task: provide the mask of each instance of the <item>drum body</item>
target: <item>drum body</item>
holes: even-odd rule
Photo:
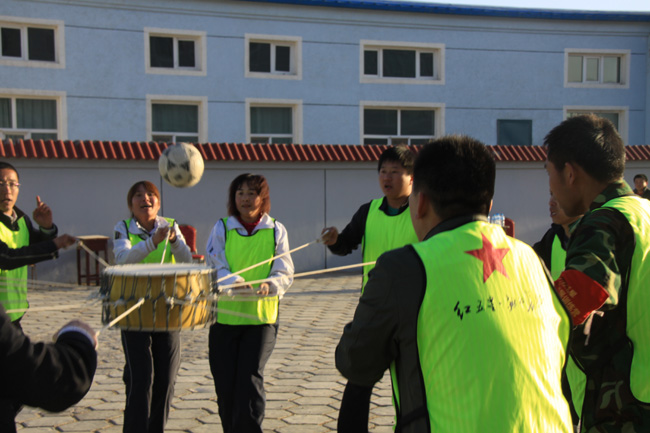
[[[144,304],[116,323],[121,329],[135,331],[173,331],[187,329],[201,328],[214,322],[215,314],[211,294],[214,278],[214,270],[204,266],[188,264],[132,264],[107,267],[102,273],[100,293],[104,296],[102,318],[103,324],[108,324],[135,304],[141,299],[145,299]]]

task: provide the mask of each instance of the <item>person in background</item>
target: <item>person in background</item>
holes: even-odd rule
[[[6,407],[7,402],[16,402],[22,405],[37,407],[54,412],[60,412],[75,404],[83,398],[91,387],[97,364],[96,348],[97,344],[96,334],[90,326],[79,320],[70,321],[55,334],[54,343],[34,343],[18,329],[13,324],[4,307],[0,304],[0,384],[0,431],[7,433],[16,432],[13,407]]]
[[[503,229],[487,221],[494,191],[496,167],[491,153],[483,143],[466,136],[447,136],[434,141],[421,149],[415,163],[413,187],[409,208],[414,228],[421,242],[383,253],[371,272],[351,323],[345,326],[335,355],[337,369],[352,382],[372,387],[390,367],[396,413],[395,431],[406,433],[525,432],[568,433],[572,430],[569,406],[562,392],[561,379],[565,363],[570,330],[570,317],[556,294],[540,259],[528,245],[506,235]]]
[[[121,330],[121,337],[126,361],[123,377],[126,388],[126,400],[123,429],[124,433],[163,433],[168,417],[181,355],[180,331],[145,331]],[[192,255],[175,220],[157,215],[161,205],[159,192],[156,186],[148,181],[138,181],[127,192],[127,205],[132,218],[118,222],[114,229],[113,253],[117,264],[141,263],[155,264],[180,262],[187,263],[192,262]]]
[[[37,195],[36,200],[37,205],[32,215],[34,222],[38,223],[38,228],[34,227],[29,217],[16,206],[20,188],[18,171],[9,163],[0,160],[0,302],[5,308],[14,325],[20,329],[20,320],[28,309],[27,288],[28,266],[42,261],[57,258],[57,250],[71,246],[77,239],[67,234],[57,237],[58,230],[53,221],[51,209]]]
[[[289,241],[285,227],[269,215],[271,204],[268,184],[264,176],[252,174],[241,174],[230,183],[227,207],[228,217],[218,220],[211,232],[207,245],[207,264],[217,270],[218,281],[224,285],[243,283],[243,287],[234,291],[239,293],[232,297],[222,296],[218,303],[217,321],[209,330],[209,359],[217,396],[218,407],[224,433],[261,433],[265,410],[264,368],[275,346],[279,321],[279,300],[293,282],[294,266],[289,251]],[[237,272],[282,254],[286,255],[242,273]],[[254,281],[271,278],[268,282],[245,284]]]
[[[549,201],[549,211],[552,222],[551,226],[544,235],[541,240],[533,245],[533,248],[543,261],[549,271],[554,281],[559,277],[565,266],[566,252],[567,245],[570,235],[570,226],[576,221],[580,219],[581,215],[573,217],[568,217],[551,194]]]
[[[382,153],[378,162],[378,181],[384,196],[361,206],[354,215],[349,223],[340,234],[335,226],[323,229],[323,242],[335,255],[347,255],[362,245],[362,262],[374,262],[382,253],[417,241],[417,237],[411,223],[408,211],[408,200],[411,193],[415,155],[408,147],[402,145],[389,148]],[[372,387],[347,382],[341,404],[337,428],[340,433],[354,433],[367,432]],[[362,293],[373,265],[368,265],[363,268]]]
[[[635,187],[634,189],[634,193],[646,199],[650,199],[650,190],[647,189],[648,180],[646,174],[638,174],[634,176],[634,183]]]
[[[574,369],[583,378],[573,382],[569,373],[572,394],[580,395],[576,409],[580,417],[580,432],[645,432],[650,424],[650,316],[647,310],[650,300],[650,293],[647,289],[650,273],[650,202],[637,196],[623,179],[625,168],[625,146],[615,127],[609,120],[593,115],[582,115],[567,119],[551,130],[543,140],[548,152],[546,165],[551,192],[567,215],[573,217],[585,214],[573,230],[568,244],[565,269],[555,283],[555,288],[571,314],[574,326],[570,354],[575,363]]]

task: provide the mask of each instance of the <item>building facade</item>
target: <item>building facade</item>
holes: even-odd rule
[[[596,112],[614,121],[627,144],[650,144],[650,14],[574,12],[468,7],[402,2],[308,0],[229,1],[225,0],[48,0],[4,0],[0,6],[0,139],[29,139],[337,144],[418,144],[440,134],[467,133],[489,144],[541,145],[547,131],[574,113]]]

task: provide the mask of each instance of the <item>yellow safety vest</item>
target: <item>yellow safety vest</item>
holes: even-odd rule
[[[566,262],[566,250],[562,246],[561,240],[556,233],[553,240],[551,252],[551,268],[550,270],[553,281],[557,280],[564,269]]]
[[[530,247],[506,235],[502,228],[483,221],[476,221],[436,235],[414,246],[426,271],[426,289],[418,317],[417,344],[426,397],[426,405],[432,432],[545,432],[572,432],[572,422],[568,403],[562,394],[561,377],[565,362],[571,322],[561,302],[555,294],[538,257]]]
[[[410,212],[406,210],[398,215],[390,216],[379,209],[384,199],[376,199],[371,202],[365,226],[365,232],[363,238],[363,262],[372,262],[377,260],[380,255],[390,250],[395,249],[417,242],[418,240],[410,218]],[[364,266],[363,273],[362,292],[368,280],[368,274],[374,265]]]
[[[165,263],[175,263],[175,259],[171,251],[171,245],[167,242],[162,241],[158,244],[157,248],[146,256],[140,263],[152,263],[156,264]],[[124,221],[129,239],[132,245],[134,245],[144,240],[138,235],[131,233],[129,229],[132,219]],[[173,226],[175,219],[168,218],[164,218],[169,223],[170,231]],[[163,251],[165,251],[165,260],[161,262],[163,255]]]
[[[276,246],[275,241],[275,228],[257,230],[253,235],[242,235],[235,229],[227,230],[227,219],[222,220],[226,231],[225,254],[232,273],[269,259],[275,255]],[[256,296],[235,296],[230,299],[224,298],[219,300],[218,304],[217,323],[232,325],[250,325],[271,324],[277,322],[279,307],[279,296],[256,297]],[[253,281],[267,278],[270,274],[273,262],[269,262],[240,274],[246,281]],[[254,284],[254,288],[258,288],[260,284]]]
[[[636,196],[625,196],[608,201],[603,207],[616,209],[626,217],[634,232],[635,240],[635,247],[630,268],[629,283],[627,291],[627,310],[626,333],[632,342],[634,348],[630,373],[630,388],[635,398],[645,403],[650,403],[650,313],[646,310],[650,304],[650,292],[647,287],[650,280],[650,263],[648,259],[650,252],[650,201]]]
[[[27,266],[23,266],[12,270],[0,270],[0,301],[6,310],[23,309],[27,309],[29,305],[27,299],[27,282],[28,270]],[[11,248],[20,248],[29,245],[29,232],[24,216],[18,219],[19,231],[13,231],[8,228],[4,224],[0,223],[0,239],[4,242]],[[12,321],[20,319],[26,312],[19,312],[7,313]]]

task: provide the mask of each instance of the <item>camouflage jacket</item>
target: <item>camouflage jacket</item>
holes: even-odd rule
[[[625,217],[617,210],[601,207],[607,202],[615,198],[634,194],[632,190],[623,180],[607,186],[590,206],[590,210],[573,228],[567,251],[566,268],[581,271],[600,284],[607,290],[609,297],[605,304],[584,323],[573,330],[570,350],[571,354],[579,367],[585,372],[587,381],[581,420],[581,432],[650,432],[650,405],[638,401],[630,391],[630,367],[634,348],[626,334],[628,277],[635,246],[635,238],[633,230]]]

